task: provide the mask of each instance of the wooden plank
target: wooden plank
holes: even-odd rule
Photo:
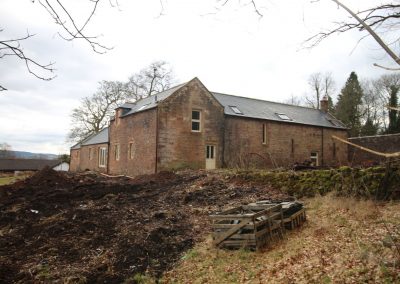
[[[258,205],[259,204],[255,205],[248,205],[242,206],[245,208],[243,209],[256,210],[263,210],[271,208],[272,206]],[[274,206],[276,205],[272,205]]]
[[[235,234],[231,236],[230,235],[229,240],[255,240],[256,238],[255,234]]]
[[[226,240],[220,245],[237,245],[242,246],[251,245],[255,245],[256,243],[256,241],[254,240]]]
[[[210,215],[209,217],[213,220],[221,221],[226,220],[243,220],[251,218],[255,214],[247,214],[245,215]]]
[[[302,208],[302,209],[298,211],[292,215],[290,216],[293,218],[294,218],[304,213],[305,212],[305,208]]]
[[[334,135],[331,137],[339,141],[347,144],[362,150],[376,155],[388,158],[395,157],[400,157],[400,152],[386,153],[375,151],[370,149],[353,143],[338,137]]]
[[[387,108],[398,111],[400,111],[400,108],[391,106],[387,106]]]
[[[248,224],[251,220],[252,219],[248,219],[246,220],[242,220],[241,223],[237,224],[233,227],[219,236],[218,238],[213,241],[213,244],[216,246],[220,244],[223,241],[228,238],[242,228]]]
[[[238,224],[214,224],[216,225],[212,225],[213,230],[214,229],[227,230],[231,228],[236,225]],[[248,224],[241,229],[250,230],[254,230],[254,224],[248,223],[250,224]]]

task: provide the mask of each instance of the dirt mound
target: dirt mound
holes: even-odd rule
[[[68,175],[58,172],[47,166],[46,167],[24,180],[17,182],[7,187],[14,189],[30,187],[41,187],[45,189],[57,187],[57,188],[64,187],[71,187],[71,180],[66,176]]]
[[[6,187],[0,187],[0,192],[7,192],[0,200],[0,279],[6,282],[50,282],[57,281],[119,283],[131,278],[138,273],[149,273],[157,277],[172,266],[182,255],[187,250],[209,233],[208,214],[222,207],[263,199],[280,199],[288,197],[280,192],[264,186],[254,186],[243,183],[239,186],[219,174],[208,174],[202,171],[188,171],[177,174],[169,172],[140,176],[134,179],[124,177],[108,178],[92,172],[76,174],[66,173],[59,173],[47,168],[21,183]]]

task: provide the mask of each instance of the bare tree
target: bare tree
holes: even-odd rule
[[[400,73],[394,73],[390,74],[383,75],[378,79],[373,81],[372,84],[374,95],[377,101],[377,109],[379,121],[380,128],[382,132],[386,132],[388,128],[389,116],[389,111],[387,107],[389,105],[390,95],[393,87],[400,88]]]
[[[131,99],[136,100],[146,97],[150,96],[156,93],[161,92],[171,87],[172,84],[175,83],[174,75],[172,69],[168,63],[164,61],[155,61],[145,68],[144,68],[137,73],[129,77],[128,81],[125,85],[126,87],[126,91]]]
[[[366,31],[367,33],[362,39],[367,36],[370,35],[390,57],[394,60],[397,65],[400,65],[400,59],[394,50],[392,49],[398,47],[398,36],[397,36],[399,25],[398,21],[400,17],[400,3],[397,1],[388,1],[377,6],[358,12],[354,12],[340,1],[336,0],[331,0],[352,16],[348,21],[337,22],[335,27],[325,32],[320,32],[305,41],[312,47],[334,34],[347,32],[353,30]],[[376,63],[373,65],[389,70],[400,70],[399,68],[393,68],[385,67]]]
[[[293,105],[299,106],[303,105],[303,101],[301,97],[295,96],[292,94],[291,94],[290,98],[287,99],[283,101],[283,103]]]
[[[147,67],[132,75],[126,83],[115,81],[103,81],[99,83],[99,87],[96,93],[89,97],[82,98],[81,105],[77,108],[73,109],[71,116],[71,129],[68,135],[68,140],[72,142],[77,142],[82,140],[90,135],[99,131],[108,125],[108,118],[113,115],[116,108],[127,101],[134,102],[140,99],[154,94],[163,91],[171,86],[175,81],[171,67],[164,61],[157,61],[152,63]]]
[[[381,100],[376,90],[373,80],[362,80],[360,83],[363,90],[362,103],[361,107],[362,109],[362,124],[361,135],[375,135],[379,130],[383,128],[384,119],[380,113],[382,109],[381,106]]]
[[[310,75],[308,83],[312,91],[312,94],[305,97],[306,104],[311,107],[316,109],[320,109],[320,101],[324,95],[332,102],[332,97],[335,90],[335,82],[330,72],[322,73],[318,72]]]
[[[60,27],[61,31],[57,34],[66,41],[82,40],[88,43],[94,52],[99,53],[104,53],[112,48],[110,48],[100,43],[99,39],[99,35],[92,35],[87,33],[87,28],[101,2],[105,0],[86,0],[81,6],[80,11],[87,9],[86,15],[81,19],[77,16],[77,11],[70,7],[73,4],[60,0],[31,0],[32,3],[40,5],[47,11],[54,23]],[[39,62],[24,51],[23,43],[36,35],[27,32],[27,34],[4,39],[0,37],[0,59],[7,57],[14,57],[22,61],[25,65],[28,72],[37,78],[43,80],[51,80],[55,77],[54,72],[54,62],[44,63]],[[117,0],[109,0],[108,3],[113,7],[118,6]],[[0,84],[0,91],[6,91],[6,87]],[[0,28],[0,35],[5,30]]]
[[[0,143],[0,158],[14,158],[11,145],[5,142],[4,143]]]
[[[113,114],[114,109],[123,103],[126,99],[126,94],[123,82],[101,81],[99,85],[97,92],[90,97],[86,97],[81,101],[81,105],[73,110],[71,116],[72,120],[71,122],[72,126],[68,135],[68,140],[70,141],[77,142],[82,140],[91,134],[99,132],[102,129],[107,126],[109,117]]]

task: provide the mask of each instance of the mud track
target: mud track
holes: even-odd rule
[[[198,241],[202,239],[210,232],[208,214],[222,208],[262,199],[287,200],[287,196],[262,184],[254,184],[234,178],[223,172],[185,171],[178,174],[164,172],[154,175],[141,176],[134,179],[124,178],[107,178],[91,172],[76,174],[71,173],[63,174],[47,168],[24,181],[18,182],[12,185],[0,187],[0,281],[7,283],[17,282],[24,283],[61,281],[59,282],[120,283],[139,273],[147,273],[159,278],[164,271],[172,267],[179,258]]]

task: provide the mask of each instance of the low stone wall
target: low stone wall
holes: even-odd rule
[[[367,168],[352,168],[345,166],[340,168],[325,170],[301,171],[248,171],[240,170],[233,176],[242,180],[258,182],[268,184],[273,187],[298,198],[307,197],[312,197],[319,194],[323,195],[329,192],[334,192],[341,196],[349,196],[367,198],[375,198],[385,177],[385,168],[380,166]],[[388,198],[393,199],[400,199],[400,194],[399,188],[400,182],[400,169],[394,168],[387,180],[387,186]]]
[[[386,153],[399,152],[400,150],[400,133],[398,134],[380,135],[374,136],[370,136],[349,138],[348,141],[355,144],[377,151]],[[385,161],[385,158],[356,148],[357,147],[349,146],[348,151],[348,157],[350,165],[355,166],[370,166],[379,164]]]

